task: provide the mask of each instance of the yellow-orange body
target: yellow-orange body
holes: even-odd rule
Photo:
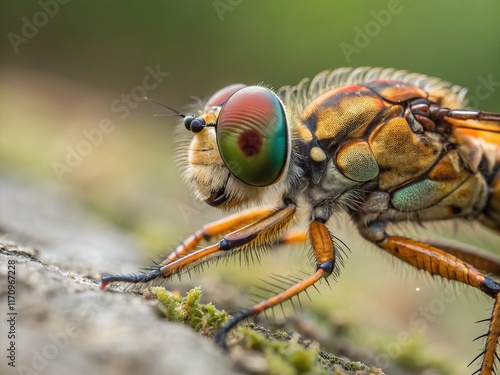
[[[217,92],[195,116],[184,116],[183,126],[190,131],[178,150],[184,177],[198,197],[210,205],[225,210],[259,206],[273,198],[275,206],[255,208],[206,225],[189,237],[148,274],[103,277],[101,287],[116,281],[139,283],[173,276],[208,261],[234,254],[249,256],[257,250],[280,244],[309,241],[316,267],[313,273],[269,298],[235,315],[216,335],[216,341],[224,345],[227,332],[240,321],[290,299],[322,279],[338,272],[338,241],[325,226],[334,213],[345,212],[350,216],[363,237],[388,253],[421,270],[477,288],[495,300],[483,353],[479,354],[481,375],[492,375],[500,332],[500,284],[485,273],[500,277],[500,259],[460,248],[441,246],[388,233],[387,225],[392,222],[410,221],[418,223],[435,220],[475,220],[498,232],[500,226],[500,114],[463,109],[465,90],[434,78],[390,69],[347,68],[318,74],[312,81],[306,80],[293,87],[284,87],[276,92],[257,86],[231,85]],[[311,216],[307,231],[298,233],[288,230],[299,212],[297,202],[301,197],[305,202]],[[223,237],[217,243],[203,248],[197,248],[202,241]]]
[[[421,98],[440,106],[458,107],[463,103],[450,103],[453,95],[446,97],[446,92],[425,91],[418,87],[401,81],[385,80],[375,80],[369,82],[332,89],[316,98],[304,109],[297,122],[300,155],[309,156],[302,162],[309,184],[308,197],[313,203],[328,200],[333,194],[337,202],[341,194],[355,194],[362,203],[358,208],[348,209],[365,223],[375,221],[415,220],[420,221],[450,219],[459,217],[478,220],[495,229],[500,228],[500,136],[486,131],[457,128],[453,127],[453,119],[443,119],[443,123],[428,129],[420,124],[416,126],[409,123],[415,117],[410,113],[411,101]]]
[[[220,208],[239,208],[262,202],[264,198],[275,193],[292,196],[303,193],[314,207],[321,203],[322,210],[328,209],[322,202],[331,201],[327,218],[333,211],[346,210],[365,224],[377,220],[390,221],[413,220],[421,221],[459,218],[476,219],[494,229],[500,229],[500,135],[485,131],[453,127],[459,120],[444,117],[437,125],[421,124],[411,112],[411,101],[423,99],[442,107],[464,108],[464,90],[422,75],[406,74],[390,70],[366,71],[352,79],[352,72],[325,72],[320,74],[307,86],[285,87],[277,92],[288,108],[292,140],[291,162],[286,174],[277,184],[267,187],[256,187],[243,184],[228,172],[218,152],[214,128],[208,128],[197,134],[179,152],[185,163],[185,176],[200,199],[208,199],[213,192],[223,189],[230,198]],[[207,107],[199,115],[208,122],[216,120],[220,108]]]
[[[305,80],[296,86],[283,88],[276,92],[287,108],[291,139],[290,161],[282,178],[271,186],[257,187],[242,183],[227,170],[217,148],[216,129],[208,128],[194,135],[181,152],[181,156],[187,154],[184,175],[200,198],[223,209],[239,208],[261,203],[265,197],[273,194],[285,198],[303,196],[311,209],[310,240],[320,270],[325,259],[335,259],[335,251],[332,242],[325,241],[324,232],[317,223],[327,222],[334,212],[345,211],[350,215],[362,236],[398,258],[427,272],[474,286],[497,300],[500,286],[479,271],[499,273],[500,261],[453,248],[440,249],[425,243],[388,234],[386,228],[388,223],[402,221],[422,222],[435,220],[462,219],[478,221],[496,231],[500,231],[500,139],[498,124],[489,123],[477,113],[477,118],[454,108],[465,108],[465,90],[434,78],[388,69],[361,69],[344,69],[320,73],[311,81]],[[482,374],[491,374],[500,327],[500,307],[496,301],[480,370]],[[294,210],[277,229],[269,230],[250,243],[251,247],[267,245],[277,241],[293,220]],[[252,315],[294,295],[295,291],[290,290],[253,308]],[[222,105],[208,106],[198,115],[209,123],[216,123]],[[180,251],[189,251],[195,242],[188,240]],[[312,275],[307,286],[317,281],[319,275]],[[177,250],[166,262],[174,261],[179,254]],[[494,121],[499,121],[500,115],[493,114]]]

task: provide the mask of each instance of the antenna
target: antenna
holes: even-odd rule
[[[166,108],[174,112],[176,116],[178,116],[182,118],[185,118],[186,116],[178,111],[154,99],[147,97],[142,98],[146,101],[149,101],[154,103],[158,105]],[[163,114],[161,115],[154,115],[157,116],[169,116],[171,115]]]

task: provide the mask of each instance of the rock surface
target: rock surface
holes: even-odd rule
[[[15,295],[10,288],[10,296],[16,299],[10,306],[17,315],[8,315],[8,283],[2,282],[0,292],[1,319],[0,332],[1,351],[0,374],[107,374],[234,374],[239,372],[210,340],[198,335],[189,327],[160,320],[151,306],[136,295],[100,291],[96,280],[101,272],[112,270],[119,272],[136,268],[141,262],[131,240],[114,228],[92,219],[65,193],[52,186],[33,186],[19,178],[3,174],[0,178],[0,278],[7,281],[8,265],[15,266],[15,276],[11,274],[10,281],[15,277]],[[15,367],[9,366],[5,353],[9,351],[9,324],[4,323],[11,317],[15,318],[14,335]]]

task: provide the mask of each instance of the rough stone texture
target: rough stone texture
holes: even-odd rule
[[[2,280],[0,292],[1,319],[0,330],[1,355],[0,374],[110,374],[234,374],[239,372],[210,340],[202,337],[188,327],[160,320],[151,306],[136,295],[100,291],[95,280],[102,271],[114,270],[119,272],[134,269],[139,262],[138,253],[127,236],[106,224],[93,220],[65,193],[52,186],[34,186],[21,179],[3,174],[0,179],[0,276]],[[7,273],[9,259],[16,262],[15,302],[16,320],[16,368],[8,367],[5,353],[8,347],[7,332]]]

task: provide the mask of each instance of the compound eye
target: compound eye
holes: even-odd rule
[[[206,107],[208,107],[221,106],[231,95],[245,87],[247,86],[243,84],[232,84],[221,89],[211,96],[206,105]]]
[[[276,182],[281,176],[287,164],[289,141],[289,136],[285,111],[283,105],[277,96],[271,90],[258,86],[249,86],[239,90],[231,96],[222,107],[217,120],[216,127],[217,144],[223,161],[233,175],[246,184],[259,187],[268,186]]]

